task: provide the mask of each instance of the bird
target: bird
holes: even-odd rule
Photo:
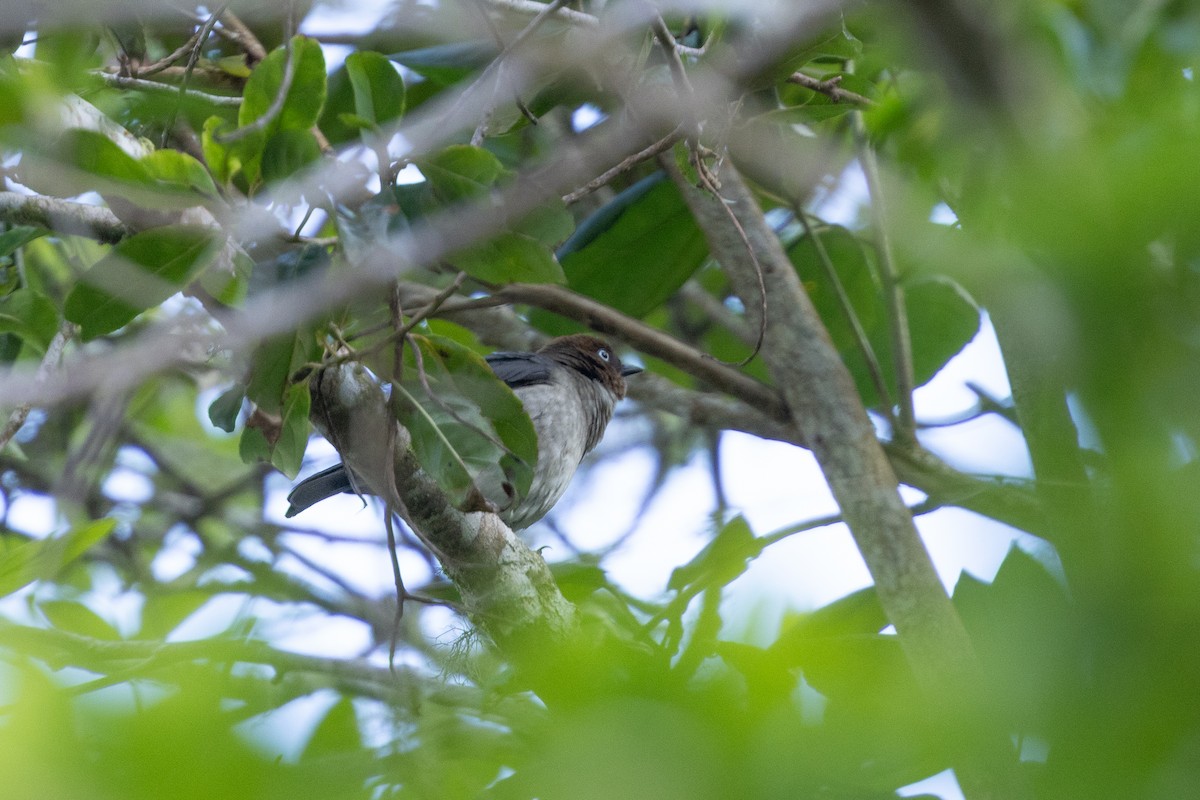
[[[626,397],[626,379],[643,371],[640,367],[623,364],[613,347],[602,339],[586,334],[573,334],[552,339],[535,352],[494,352],[484,357],[493,372],[513,390],[529,416],[538,439],[538,458],[528,492],[497,512],[513,530],[525,529],[545,516],[565,492],[583,458],[600,442],[618,401]],[[291,518],[320,501],[340,493],[358,493],[347,467],[340,463],[300,481],[288,496],[289,507],[284,517]]]

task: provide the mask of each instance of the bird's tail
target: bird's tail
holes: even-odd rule
[[[290,518],[318,502],[334,495],[342,493],[356,493],[349,472],[343,464],[338,464],[320,472],[316,473],[301,481],[292,489],[287,498],[290,505],[284,517]]]

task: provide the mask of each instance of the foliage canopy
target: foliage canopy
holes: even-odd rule
[[[1200,183],[1200,12],[1192,3],[1026,0],[995,10],[973,1],[683,4],[392,1],[369,33],[330,31],[322,5],[21,4],[0,11],[0,402],[8,422],[0,431],[0,763],[13,797],[883,797],[950,768],[967,797],[1177,797],[1196,785],[1200,733],[1197,558],[1200,236],[1189,207]],[[519,404],[480,357],[590,327],[641,353],[647,366],[618,435],[654,452],[659,469],[648,499],[671,471],[735,430],[813,450],[843,514],[764,532],[719,502],[707,545],[650,598],[635,597],[605,570],[625,539],[544,561],[496,521],[475,524],[455,510],[488,475],[525,488],[537,441]],[[314,431],[399,480],[392,506],[419,524],[397,535],[406,588],[380,595],[298,543],[347,544],[339,532],[286,524],[266,505],[305,466]],[[998,337],[1013,396],[986,397],[961,422],[996,413],[1020,430],[1033,472],[1011,480],[958,471],[922,446],[927,427],[913,398],[982,328]],[[794,611],[768,633],[728,612],[748,567],[783,539],[846,522],[876,583],[819,609]],[[897,491],[898,481],[923,493],[916,515],[953,505],[1022,530],[1061,570],[1014,547],[990,583],[964,574],[947,598]],[[364,652],[288,646],[273,628],[295,618],[353,620],[370,641]],[[376,564],[390,556],[382,516],[376,536],[348,544]],[[831,194],[861,178],[865,188],[853,212],[834,215]],[[21,517],[37,501],[52,503],[54,523],[34,531]],[[316,726],[281,735],[298,715]]]

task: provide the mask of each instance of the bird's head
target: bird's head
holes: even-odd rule
[[[611,345],[601,339],[585,334],[576,334],[552,339],[537,352],[560,364],[575,370],[586,377],[601,383],[618,399],[624,398],[626,391],[626,377],[642,372],[640,367],[624,365]]]

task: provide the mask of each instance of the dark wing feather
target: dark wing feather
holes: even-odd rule
[[[320,501],[340,493],[354,493],[355,490],[348,471],[343,464],[338,464],[306,478],[297,484],[288,495],[289,508],[284,517],[290,518]]]
[[[544,383],[551,381],[551,371],[556,363],[544,355],[533,353],[507,352],[495,352],[484,357],[497,376],[512,388]]]

